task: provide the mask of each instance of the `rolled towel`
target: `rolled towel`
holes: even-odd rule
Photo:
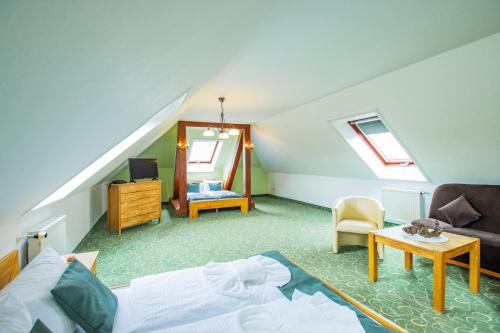
[[[291,273],[288,268],[278,261],[269,257],[260,255],[258,255],[248,258],[257,261],[263,267],[266,273],[266,283],[270,283],[272,285],[277,287],[281,287],[287,284],[291,279]]]
[[[223,295],[241,298],[247,297],[253,292],[245,289],[248,287],[255,287],[261,285],[265,285],[275,287],[281,287],[290,281],[291,277],[290,270],[282,264],[276,260],[265,256],[257,255],[246,259],[242,259],[231,262],[221,263],[209,263],[202,268],[202,275],[209,286],[216,292]]]
[[[261,284],[266,282],[267,274],[265,267],[261,264],[259,262],[255,257],[252,257],[248,259],[243,259],[232,262],[232,265],[238,277],[242,282],[246,283]]]
[[[210,262],[202,268],[202,275],[208,286],[215,292],[222,295],[239,298],[247,298],[250,296],[250,292],[246,287],[244,282],[240,280],[236,271],[233,267],[232,263],[216,263]]]

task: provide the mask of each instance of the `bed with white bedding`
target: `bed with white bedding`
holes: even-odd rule
[[[204,266],[143,277],[131,281],[131,286],[96,292],[87,289],[77,282],[68,290],[69,294],[81,294],[74,304],[91,304],[107,293],[115,297],[113,308],[104,307],[90,315],[84,307],[80,313],[70,313],[59,306],[51,295],[63,279],[72,266],[79,267],[72,263],[66,269],[58,254],[48,247],[16,277],[17,258],[8,261],[0,260],[0,268],[10,271],[8,279],[2,284],[9,283],[0,293],[0,332],[7,324],[11,332],[29,332],[35,321],[41,320],[55,333],[84,332],[80,326],[107,316],[112,321],[104,330],[99,321],[91,332],[124,332],[189,333],[202,332],[207,333],[242,332],[350,332],[355,333],[370,332],[388,332],[389,330],[366,315],[318,280],[288,260],[275,250],[248,258],[224,263],[210,263]],[[399,332],[405,331],[374,313],[366,313]],[[99,281],[86,269],[81,273],[85,278],[81,280],[83,284]],[[12,322],[20,329],[12,331]],[[78,280],[80,275],[72,276]]]
[[[277,251],[271,251],[255,257],[270,264],[279,263],[283,266],[273,265],[275,279],[268,279],[254,294],[235,285],[233,279],[228,279],[227,266],[214,267],[224,278],[214,282],[215,286],[223,286],[222,291],[229,291],[226,296],[216,299],[213,293],[213,287],[207,289],[207,285],[196,285],[196,281],[201,281],[200,276],[207,266],[160,274],[134,280],[129,287],[112,290],[118,297],[118,307],[113,333],[138,332],[172,333],[217,332],[258,332],[254,327],[266,328],[266,332],[311,332],[306,327],[316,332],[389,332],[390,330],[376,322],[343,299],[322,283],[289,261]],[[241,265],[240,270],[248,270],[244,273],[255,281],[262,282],[262,275],[255,272],[251,267]],[[142,313],[145,325],[137,328],[137,313]],[[165,284],[171,285],[170,290],[161,290]],[[287,268],[290,275],[288,279],[283,267]],[[303,298],[307,299],[306,303],[297,301]],[[278,294],[272,290],[275,285]],[[253,289],[257,284],[249,284]],[[314,322],[318,327],[311,327]],[[136,304],[146,301],[147,304]],[[170,292],[175,294],[169,297]],[[316,306],[311,306],[310,301]]]

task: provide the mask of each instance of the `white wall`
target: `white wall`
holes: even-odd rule
[[[428,193],[424,195],[426,215],[428,214],[429,206],[436,185],[424,182],[414,182],[371,180],[318,176],[298,174],[276,173],[269,173],[269,188],[271,194],[321,206],[329,208],[340,198],[345,196],[356,195],[369,196],[381,200],[381,191],[382,187],[392,187],[405,189],[418,190]]]
[[[66,252],[70,253],[86,235],[107,209],[107,195],[106,184],[102,183],[95,186],[87,190],[77,193],[59,201],[34,211],[30,211],[16,220],[13,220],[8,223],[2,224],[0,235],[0,258],[17,247],[20,251],[20,262],[24,263],[26,251],[24,242],[16,243],[16,236],[30,230],[38,224],[51,217],[57,215],[66,215]]]
[[[500,88],[500,33],[425,60],[345,90],[302,105],[253,125],[253,138],[262,166],[271,172],[298,174],[305,174],[358,179],[377,179],[374,174],[330,123],[330,121],[378,110],[386,122],[407,149],[428,180],[435,184],[452,182],[485,183],[500,183],[500,136],[498,132],[500,125],[500,99],[498,95]]]

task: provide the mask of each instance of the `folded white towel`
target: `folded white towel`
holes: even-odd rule
[[[231,263],[234,270],[235,270],[239,280],[245,283],[249,283],[260,284],[265,283],[267,275],[265,267],[256,260],[255,257],[247,259],[243,259],[237,260]]]
[[[289,282],[291,278],[291,274],[289,269],[279,262],[271,258],[259,255],[246,259],[242,259],[231,262],[223,263],[209,263],[202,268],[202,273],[208,286],[212,288],[214,292],[231,297],[244,298],[250,297],[248,295],[255,292],[252,289],[260,285],[264,285],[276,287],[282,286]]]
[[[291,273],[289,269],[278,261],[269,257],[260,255],[255,256],[248,258],[257,262],[264,268],[266,274],[266,278],[265,276],[266,283],[272,284],[272,285],[277,287],[281,287],[287,284],[291,279]]]
[[[218,294],[242,299],[250,297],[250,292],[243,281],[241,281],[236,271],[231,263],[209,263],[202,268],[202,275],[208,287]]]
[[[356,333],[364,333],[365,331],[355,312],[346,306],[339,305],[338,303],[334,302],[321,292],[317,292],[311,296],[304,293],[296,289],[292,296],[292,303],[297,303],[306,302],[312,305],[321,311],[327,318],[333,322],[333,329],[329,332],[337,332],[341,333],[345,332]]]
[[[319,291],[311,296],[295,291],[292,302],[286,303],[279,303],[279,307],[258,306],[254,306],[241,310],[238,318],[241,328],[244,333],[306,333],[310,332],[321,333],[363,333],[365,332],[355,312],[344,306],[341,306],[331,300]]]
[[[131,281],[131,326],[133,332],[150,332],[156,329],[178,326],[191,322],[202,320],[240,309],[250,305],[264,304],[285,297],[275,286],[290,278],[290,272],[285,266],[272,259],[255,258],[236,264],[237,268],[231,263],[211,263],[206,266],[139,278]],[[255,283],[262,281],[262,276],[265,276],[264,283]],[[263,274],[262,269],[268,269]]]

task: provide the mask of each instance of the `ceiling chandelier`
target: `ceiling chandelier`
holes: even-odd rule
[[[219,97],[218,99],[221,105],[221,109],[219,125],[218,130],[219,133],[218,138],[221,139],[228,139],[230,136],[234,136],[239,135],[239,130],[235,128],[227,128],[232,126],[226,124],[224,116],[224,108],[223,104],[225,100],[225,97]],[[209,127],[208,129],[203,132],[203,136],[207,137],[211,137],[215,136],[215,132]]]

